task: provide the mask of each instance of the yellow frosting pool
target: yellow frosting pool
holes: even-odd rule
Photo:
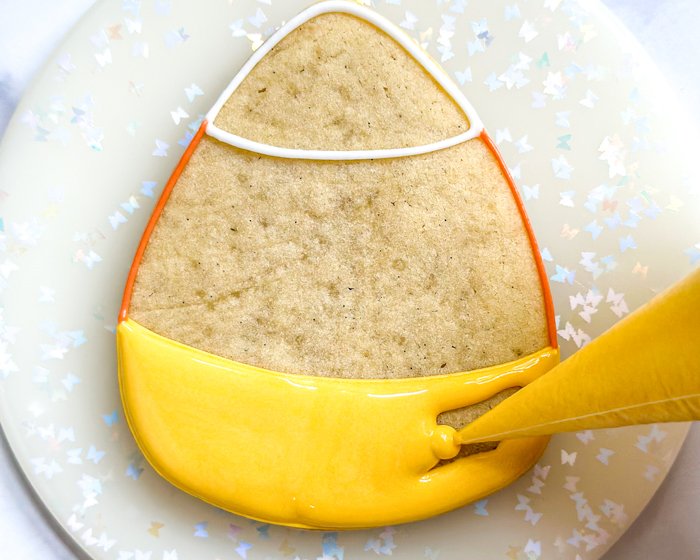
[[[226,510],[263,521],[307,528],[356,528],[408,522],[448,511],[488,494],[510,483],[532,466],[547,445],[547,437],[527,438],[502,442],[496,450],[459,459],[436,467],[439,460],[453,457],[460,451],[454,428],[436,424],[438,413],[480,402],[505,389],[527,385],[559,362],[558,350],[547,348],[513,362],[465,373],[429,377],[386,380],[341,379],[276,373],[218,357],[160,336],[128,318],[119,324],[117,332],[121,392],[128,422],[145,456],[163,477],[186,492]]]

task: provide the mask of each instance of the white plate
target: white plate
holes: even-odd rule
[[[113,332],[123,284],[137,242],[157,196],[202,115],[262,38],[309,3],[305,1],[253,0],[195,2],[126,0],[100,3],[77,26],[24,97],[0,147],[1,214],[0,277],[4,308],[0,326],[0,421],[20,465],[47,509],[90,556],[101,559],[272,558],[371,558],[386,554],[401,558],[599,558],[639,514],[669,470],[688,428],[684,425],[651,426],[556,436],[536,469],[510,487],[478,503],[428,521],[392,528],[342,533],[317,533],[267,526],[230,515],[187,496],[158,478],[139,454],[121,414],[117,388]],[[622,29],[595,2],[549,0],[541,2],[378,0],[375,8],[406,29],[444,66],[474,105],[500,147],[522,192],[542,249],[553,288],[561,344],[565,357],[690,269],[700,258],[699,202],[686,177],[682,145],[672,135],[673,101],[651,66]]]

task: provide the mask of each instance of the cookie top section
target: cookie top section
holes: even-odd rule
[[[327,13],[315,17],[295,29],[274,46],[252,69],[224,104],[213,123],[226,132],[254,141],[286,148],[305,150],[371,150],[404,148],[434,143],[466,133],[470,128],[470,122],[462,109],[417,60],[390,36],[367,21],[346,13]]]

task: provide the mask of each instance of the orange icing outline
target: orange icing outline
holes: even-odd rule
[[[121,307],[119,313],[118,323],[126,320],[137,272],[150,237],[171,193],[181,174],[192,155],[206,129],[207,123],[206,118],[201,124],[197,132],[183,154],[164,188],[149,220],[138,246],[128,274],[126,284],[123,295]]]
[[[203,120],[197,132],[186,149],[165,186],[149,220],[138,246],[128,274],[119,315],[119,324],[126,319],[137,272],[150,237],[176,183],[206,130],[207,121]],[[531,223],[525,209],[523,201],[511,175],[500,153],[487,132],[483,130],[479,137],[487,146],[497,161],[502,172],[505,177],[525,227],[531,246],[543,292],[550,345],[555,349],[558,347],[552,298],[547,276]]]
[[[531,246],[543,292],[549,339],[550,344],[552,348],[557,349],[558,345],[553,303],[552,297],[547,275],[533,229],[525,208],[524,203],[502,156],[493,141],[484,128],[480,135],[481,140],[485,143],[490,150],[497,161],[503,174],[506,178],[512,194],[525,227]]]

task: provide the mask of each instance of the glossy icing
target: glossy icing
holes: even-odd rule
[[[546,447],[547,438],[526,438],[502,443],[496,450],[463,458],[434,468],[439,459],[453,458],[459,450],[455,429],[435,423],[440,412],[479,402],[506,388],[526,385],[558,363],[558,350],[548,348],[513,362],[471,372],[440,376],[386,380],[357,380],[294,375],[270,371],[218,357],[157,335],[129,318],[119,324],[117,333],[122,397],[129,425],[150,463],[165,478],[183,490],[217,506],[262,521],[311,528],[354,528],[407,522],[435,515],[468,503],[505,486],[529,469]]]

